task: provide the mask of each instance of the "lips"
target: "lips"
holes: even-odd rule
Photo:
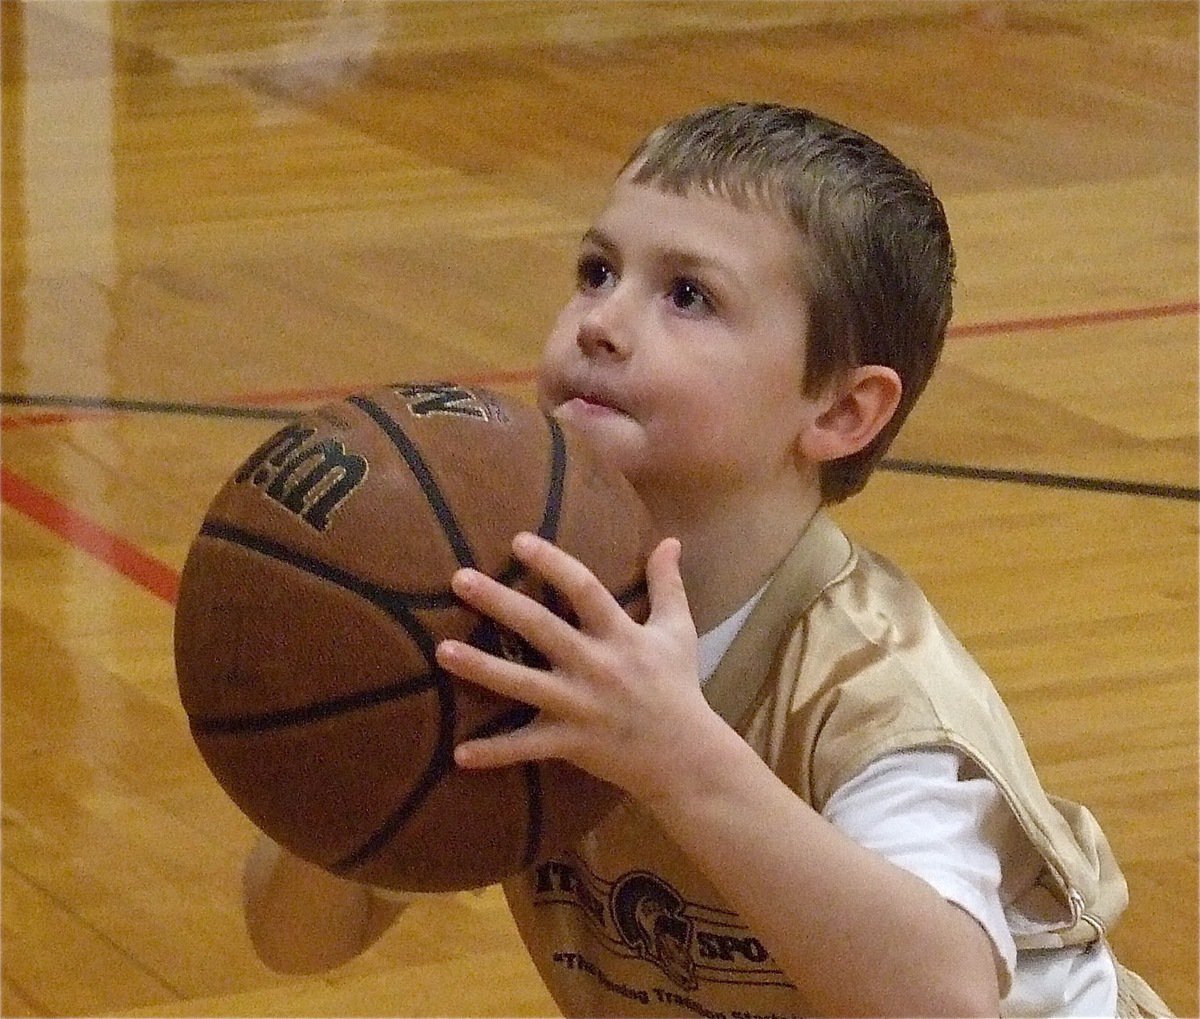
[[[584,394],[573,398],[577,401],[591,408],[595,408],[612,411],[620,412],[621,408],[610,399],[593,394]]]
[[[604,388],[593,386],[578,387],[567,387],[561,406],[573,403],[577,404],[582,410],[591,411],[605,411],[625,414],[629,413],[621,402],[612,392]]]

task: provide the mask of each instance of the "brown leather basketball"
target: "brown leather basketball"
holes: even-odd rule
[[[451,756],[460,741],[525,725],[534,710],[449,676],[435,664],[434,649],[441,638],[460,638],[512,657],[533,655],[522,641],[465,607],[447,588],[454,569],[468,564],[536,596],[560,613],[553,592],[537,588],[510,555],[511,538],[519,529],[540,533],[587,564],[635,618],[646,617],[644,568],[650,532],[646,511],[625,479],[595,458],[577,438],[533,407],[482,389],[448,383],[414,383],[377,388],[320,408],[289,424],[261,445],[216,494],[186,559],[175,617],[175,655],[180,694],[196,744],[220,785],[260,829],[294,853],[333,872],[384,887],[416,891],[454,890],[491,884],[569,843],[598,823],[616,801],[615,789],[559,761],[482,771],[459,770]]]

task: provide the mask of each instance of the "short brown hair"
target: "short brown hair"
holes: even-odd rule
[[[799,259],[809,310],[804,392],[814,396],[846,369],[868,364],[888,365],[899,374],[903,386],[900,404],[888,424],[862,452],[821,465],[821,492],[824,503],[839,502],[861,490],[922,391],[938,360],[951,314],[955,258],[943,206],[927,182],[883,146],[859,132],[805,110],[775,104],[737,103],[703,109],[658,127],[639,145],[625,166],[632,179],[681,194],[696,186],[741,203],[763,202],[783,209],[804,237],[806,257]]]

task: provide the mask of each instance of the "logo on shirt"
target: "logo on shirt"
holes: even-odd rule
[[[792,987],[762,943],[741,923],[739,915],[726,909],[688,901],[662,876],[641,870],[628,872],[609,882],[589,870],[581,858],[572,853],[540,864],[533,871],[535,906],[565,906],[578,910],[592,934],[593,945],[620,957],[641,959],[659,969],[677,989],[695,992],[706,982]]]
[[[678,985],[688,990],[695,990],[699,985],[692,953],[696,925],[685,913],[685,903],[676,891],[658,876],[645,872],[633,872],[620,879],[613,887],[610,894],[610,911],[617,930],[626,946],[642,958],[655,964]]]

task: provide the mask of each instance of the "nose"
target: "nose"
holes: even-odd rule
[[[579,321],[576,336],[577,345],[587,356],[621,360],[629,356],[632,346],[628,309],[623,309],[621,296],[615,291],[603,298],[595,298],[596,302]]]

